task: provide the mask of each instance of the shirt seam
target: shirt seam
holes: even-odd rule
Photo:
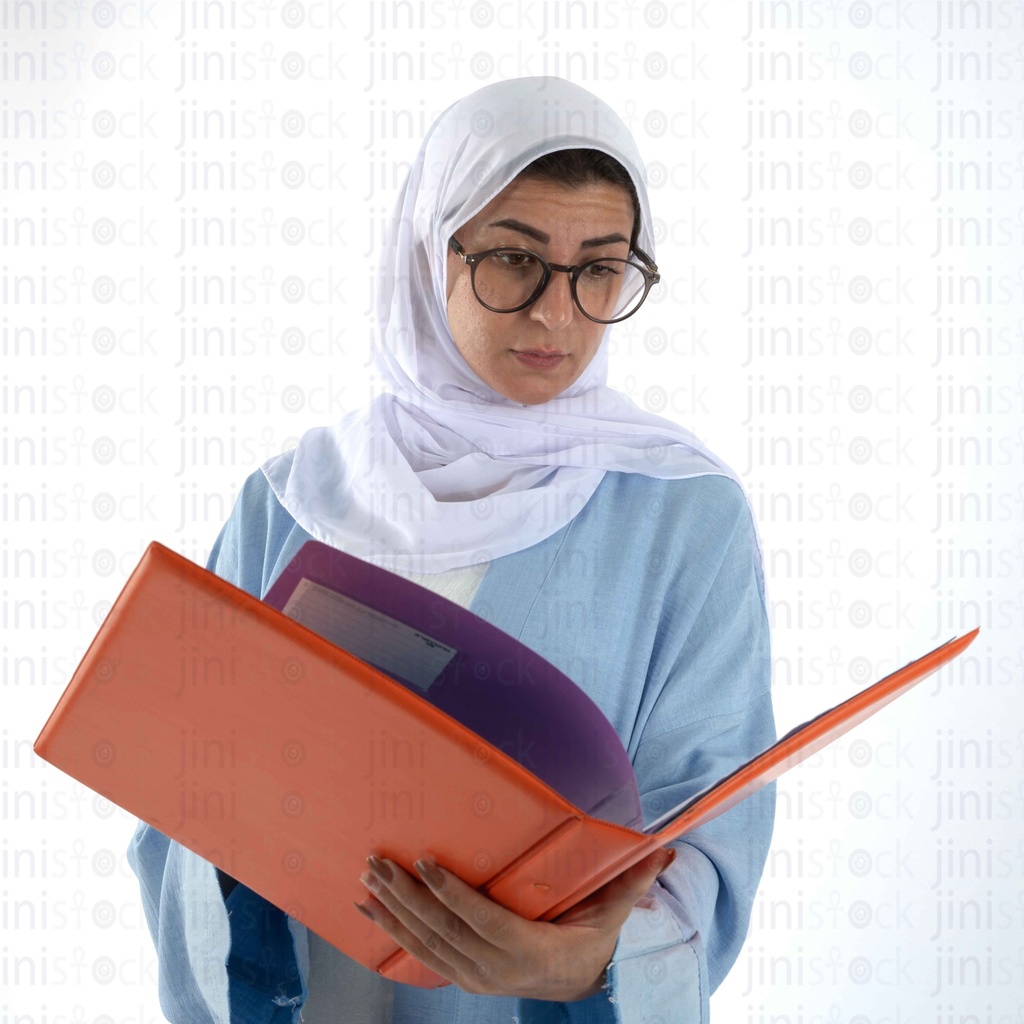
[[[574,517],[563,531],[558,547],[545,570],[543,578],[538,587],[536,594],[523,619],[518,632],[516,638],[521,639],[526,630],[527,625],[534,610],[541,597],[543,591],[546,586],[555,564],[575,523],[577,517]]]

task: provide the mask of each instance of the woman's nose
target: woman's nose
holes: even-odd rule
[[[575,311],[571,291],[571,280],[569,274],[555,271],[542,294],[527,310],[531,318],[542,323],[550,330],[559,330],[571,324]]]

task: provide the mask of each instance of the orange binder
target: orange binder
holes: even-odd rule
[[[605,818],[630,816],[620,796],[589,814],[510,756],[430,702],[423,694],[341,649],[293,619],[157,543],[152,543],[130,577],[34,744],[35,753],[253,889],[357,961],[395,981],[431,988],[445,983],[359,914],[352,905],[366,897],[358,879],[372,851],[410,868],[416,858],[428,854],[500,903],[529,918],[553,919],[655,849],[723,812],[857,724],[964,650],[978,630],[943,645],[788,734],[761,754],[643,831]],[[386,592],[389,579],[407,596],[421,590],[426,608],[458,607],[385,571],[358,563]],[[289,568],[297,582],[311,561],[305,545]],[[542,660],[502,633],[503,643],[517,645],[533,673]],[[417,634],[419,643],[444,645],[443,639]],[[458,608],[463,624],[482,621]]]

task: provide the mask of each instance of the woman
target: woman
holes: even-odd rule
[[[604,103],[575,85],[554,78],[530,78],[489,85],[449,108],[428,133],[400,198],[380,282],[376,358],[387,387],[367,408],[304,435],[296,449],[271,460],[249,478],[212,552],[209,568],[260,597],[304,542],[313,537],[431,586],[513,634],[571,676],[602,707],[633,759],[647,821],[651,820],[768,745],[774,738],[761,562],[750,512],[735,476],[687,431],[642,411],[606,385],[608,324],[635,313],[658,277],[642,163],[626,127]],[[556,923],[528,922],[492,903],[436,864],[420,860],[416,877],[373,857],[363,877],[366,915],[453,985],[430,991],[394,984],[356,965],[281,911],[143,823],[128,850],[159,952],[161,1006],[173,1022],[498,1021],[707,1020],[708,999],[738,955],[771,834],[773,795],[769,788],[678,842],[637,865]]]

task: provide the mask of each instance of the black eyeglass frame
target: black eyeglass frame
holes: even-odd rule
[[[601,257],[573,266],[550,263],[534,251],[524,247],[506,246],[469,254],[453,235],[448,242],[449,248],[471,268],[471,282],[475,297],[486,309],[499,313],[514,313],[526,308],[539,299],[549,283],[553,272],[563,272],[571,274],[571,284],[570,291],[575,305],[583,315],[592,321],[603,324],[611,324],[623,321],[636,313],[645,301],[652,287],[660,281],[661,276],[656,265],[650,257],[639,248],[631,250],[646,266],[628,259]],[[577,294],[577,282],[582,272],[591,265],[605,263],[612,259],[627,263],[642,273],[645,283],[644,291],[636,308],[623,316],[608,320],[599,319],[590,315],[583,309]],[[544,274],[533,294],[523,303],[511,309],[498,309],[483,301],[476,290],[475,276],[478,263],[486,257],[503,252],[523,253],[536,259],[543,268]]]

